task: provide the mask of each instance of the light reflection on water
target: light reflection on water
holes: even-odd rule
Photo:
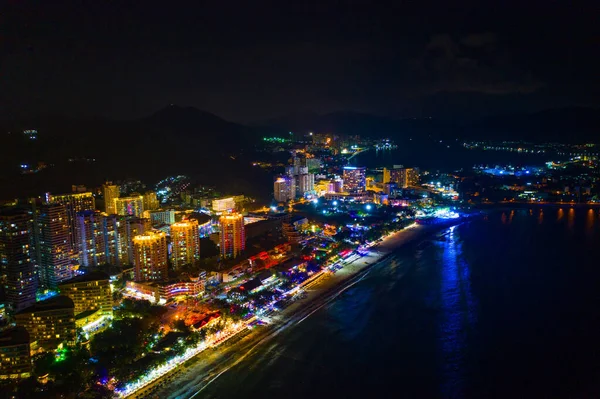
[[[442,267],[440,293],[442,316],[442,321],[439,325],[438,334],[442,349],[443,363],[443,373],[442,392],[445,397],[460,397],[464,390],[466,354],[468,335],[473,328],[477,321],[477,300],[471,292],[470,270],[468,264],[462,256],[462,244],[457,239],[454,233],[455,228],[452,227],[442,248]]]

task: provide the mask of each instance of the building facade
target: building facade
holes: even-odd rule
[[[34,220],[33,227],[35,260],[42,286],[46,288],[55,289],[59,283],[72,277],[71,265],[70,261],[71,251],[67,211],[65,205],[58,203],[43,203],[39,206],[34,202],[33,214]]]
[[[112,317],[113,313],[113,309],[112,305],[113,301],[109,278],[109,275],[103,272],[93,271],[66,281],[59,285],[60,294],[68,297],[74,302],[74,312],[75,316],[87,311],[94,310],[99,310],[101,314],[108,317]]]
[[[187,264],[194,264],[200,259],[200,247],[198,221],[194,219],[172,224],[170,227],[170,233],[172,249],[172,264],[175,269]]]
[[[147,213],[153,225],[154,224],[165,224],[170,225],[175,223],[175,210],[165,210],[163,211],[152,211]]]
[[[114,199],[115,208],[116,214],[121,215],[130,216],[141,217],[144,210],[143,203],[143,196],[138,196],[121,197]]]
[[[114,200],[120,197],[120,187],[111,183],[113,182],[106,182],[102,187],[103,194],[104,198],[105,208],[105,212],[110,215],[117,214]]]
[[[346,166],[343,170],[343,178],[344,188],[346,192],[353,193],[359,193],[365,191],[366,183],[366,167],[360,167]]]
[[[79,241],[78,246],[78,251],[79,261],[81,265],[86,267],[97,266],[107,263],[105,235],[105,218],[103,214],[98,211],[90,210],[79,212],[76,217],[76,228],[77,236]]]
[[[50,195],[50,202],[54,202],[62,204],[65,206],[67,214],[67,221],[69,228],[69,234],[70,246],[73,251],[79,252],[79,242],[76,229],[77,213],[88,210],[95,210],[95,198],[91,192],[84,192],[82,193],[73,193],[61,195]]]
[[[232,197],[227,197],[229,198],[214,199],[212,202],[212,207],[213,211],[218,212],[225,212],[230,211],[235,209],[236,207],[235,199]]]
[[[148,191],[143,194],[143,209],[147,211],[151,211],[156,210],[159,208],[159,203],[156,192],[152,191]]]
[[[19,312],[15,315],[15,319],[17,326],[24,327],[30,335],[31,343],[35,342],[40,346],[46,349],[53,349],[63,342],[70,346],[75,345],[76,334],[76,330],[74,310],[74,304],[72,300],[66,296],[59,295],[40,302]]]
[[[165,281],[168,277],[168,259],[166,233],[150,230],[140,235],[133,236],[133,259],[135,274],[135,279],[137,282],[150,281]]]
[[[25,328],[21,327],[16,327],[4,331],[0,333],[0,381],[5,380],[12,380],[25,379],[31,377],[32,365],[30,353],[30,339],[29,334]]]
[[[30,216],[26,211],[13,209],[0,212],[0,280],[3,286],[8,309],[12,312],[17,312],[35,303],[37,286],[37,278],[31,256],[31,236],[32,222]]]
[[[296,197],[303,198],[307,194],[314,192],[314,174],[308,173],[301,173],[295,176],[296,184]],[[306,168],[299,168],[302,169],[308,169]]]
[[[285,175],[276,178],[274,182],[274,197],[277,202],[287,202],[295,199],[296,195],[296,185],[293,176]]]
[[[220,226],[220,253],[222,258],[234,258],[240,255],[245,248],[245,232],[243,215],[238,213],[229,213],[231,214],[222,215],[219,220]]]

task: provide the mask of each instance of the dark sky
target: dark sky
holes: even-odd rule
[[[55,113],[77,116],[96,115],[120,118],[142,117],[168,104],[191,105],[238,122],[256,121],[291,113],[351,110],[395,116],[476,117],[480,115],[567,106],[598,106],[600,102],[600,1],[442,1],[438,2],[400,1],[386,3],[365,1],[226,1],[169,2],[96,0],[92,1],[9,1],[1,14],[0,118]]]

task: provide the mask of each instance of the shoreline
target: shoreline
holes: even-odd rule
[[[382,263],[401,248],[419,241],[430,239],[434,234],[465,222],[463,219],[436,225],[413,225],[389,235],[369,249],[369,255],[356,258],[346,264],[336,273],[325,272],[302,288],[306,296],[294,302],[275,314],[269,316],[270,322],[266,328],[242,331],[228,341],[209,351],[205,351],[190,359],[172,372],[157,380],[139,392],[132,394],[129,398],[175,398],[179,399],[196,397],[219,376],[238,364],[266,343],[287,329],[300,323],[333,301],[345,291],[363,279],[373,267]]]

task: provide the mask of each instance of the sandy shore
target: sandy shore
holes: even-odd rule
[[[270,317],[271,325],[243,332],[216,348],[202,352],[172,373],[151,384],[144,392],[139,392],[129,397],[136,398],[146,397],[153,398],[174,398],[178,399],[200,397],[203,389],[222,374],[239,363],[281,332],[299,323],[332,301],[345,290],[360,280],[366,270],[381,261],[395,250],[409,243],[425,239],[431,234],[445,227],[437,225],[430,226],[420,225],[413,226],[387,236],[378,244],[369,249],[369,254],[347,263],[334,274],[326,272],[304,287],[306,297],[293,303],[281,311]]]

